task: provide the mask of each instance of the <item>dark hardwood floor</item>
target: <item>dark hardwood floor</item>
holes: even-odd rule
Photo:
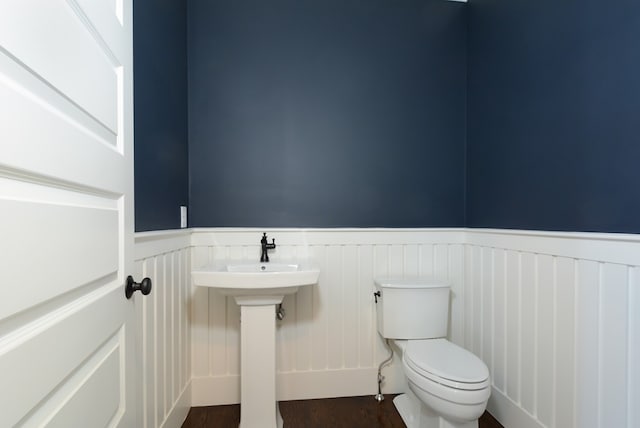
[[[404,428],[405,426],[392,401],[393,395],[387,395],[385,400],[381,403],[377,403],[372,396],[339,398],[280,402],[280,409],[287,428]],[[224,405],[226,406],[196,407],[191,409],[181,428],[237,428],[240,418],[240,405]],[[479,428],[504,428],[486,411],[479,421]]]

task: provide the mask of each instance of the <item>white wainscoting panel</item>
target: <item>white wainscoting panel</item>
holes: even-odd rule
[[[175,232],[151,232],[137,233],[135,239],[135,278],[138,282],[144,277],[150,277],[153,283],[151,295],[145,296],[135,292],[138,333],[139,354],[141,358],[139,366],[142,376],[139,394],[142,399],[141,406],[143,413],[143,428],[151,428],[162,427],[173,428],[181,425],[185,418],[191,405],[190,383],[191,379],[191,335],[190,331],[191,285],[191,256],[189,232],[185,231]]]
[[[275,237],[277,248],[269,253],[272,261],[309,257],[319,266],[321,273],[318,285],[303,288],[296,294],[285,297],[283,304],[287,315],[277,328],[278,399],[283,400],[375,394],[377,367],[388,355],[376,331],[373,279],[378,276],[429,276],[447,280],[452,286],[450,336],[454,342],[462,344],[464,340],[463,322],[464,232],[459,230],[431,229],[265,229],[270,239]],[[192,402],[194,406],[234,403],[239,402],[240,354],[239,350],[240,312],[233,298],[226,298],[215,291],[196,287],[193,291],[192,352]],[[259,261],[262,229],[194,229],[192,235],[193,254],[192,265],[198,267],[216,260],[246,258]],[[386,368],[384,392],[397,392],[403,387],[397,357],[392,367]]]
[[[483,358],[489,367],[493,382],[493,391],[489,411],[507,427],[603,428],[640,426],[640,267],[640,237],[633,235],[561,233],[484,230],[468,230],[466,235],[465,260],[465,299],[464,346]]]

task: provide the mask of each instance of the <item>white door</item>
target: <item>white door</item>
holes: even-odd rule
[[[0,0],[0,427],[43,426],[74,428],[113,426],[138,427],[135,390],[133,324],[134,299],[125,299],[123,285],[132,267],[133,226],[132,107],[132,0]]]

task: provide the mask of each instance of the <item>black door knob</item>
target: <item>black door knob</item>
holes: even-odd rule
[[[139,290],[143,295],[147,295],[151,292],[152,286],[152,282],[150,278],[145,278],[139,283],[135,282],[132,276],[128,276],[125,288],[125,294],[127,299],[131,298],[134,292]]]

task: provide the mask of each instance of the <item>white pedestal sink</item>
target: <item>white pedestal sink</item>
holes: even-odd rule
[[[214,288],[223,295],[233,296],[237,304],[241,306],[241,415],[240,428],[282,428],[283,422],[276,400],[276,343],[275,306],[282,302],[285,295],[295,293],[300,286],[311,285],[317,283],[320,270],[297,263],[257,263],[241,262],[228,262],[202,267],[192,271],[192,277],[195,285]]]

